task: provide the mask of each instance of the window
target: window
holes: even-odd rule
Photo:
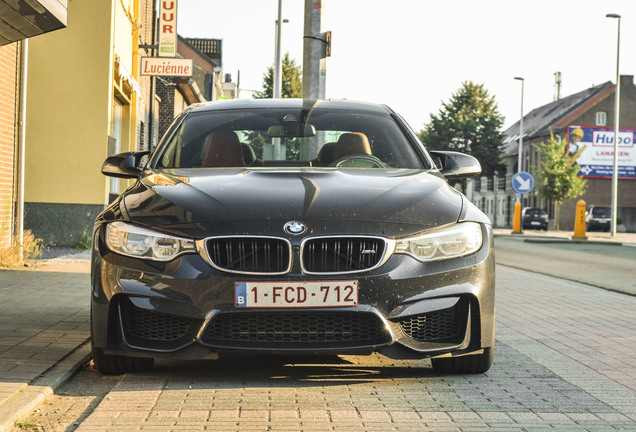
[[[606,126],[607,122],[607,113],[605,112],[597,112],[596,115],[596,126]]]
[[[119,153],[122,151],[122,147],[121,143],[122,139],[123,107],[121,103],[117,99],[113,99],[113,109],[110,128],[110,135],[112,148],[109,148],[109,155]],[[112,177],[110,180],[110,194],[119,194],[119,179]]]
[[[292,109],[272,108],[268,109],[239,109],[220,111],[212,110],[189,114],[163,150],[157,168],[184,168],[241,166],[258,167],[312,166],[327,167],[355,167],[355,165],[342,165],[342,159],[353,155],[377,158],[383,167],[419,169],[424,168],[412,145],[391,116],[357,111],[317,109],[310,112]]]

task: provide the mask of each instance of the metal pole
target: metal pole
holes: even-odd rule
[[[519,135],[518,154],[518,167],[517,172],[522,172],[522,161],[523,139],[523,120],[524,116],[523,111],[524,87],[525,82],[524,78],[520,77],[516,77],[513,79],[521,81],[521,98],[520,121]],[[521,196],[520,194],[516,201],[520,203]]]
[[[275,63],[273,81],[273,98],[281,98],[282,80],[282,73],[281,50],[282,28],[282,0],[278,0],[278,18],[276,22],[276,33],[275,56]]]
[[[28,38],[23,40],[22,45],[21,78],[20,111],[19,134],[19,165],[20,163],[19,174],[18,207],[18,233],[20,260],[23,260],[23,245],[24,239],[23,235],[24,229],[24,205],[25,165],[26,143],[26,119],[27,113],[26,109],[27,105],[27,76],[28,54]]]
[[[321,56],[322,51],[324,48],[324,42],[318,40],[321,30],[322,13],[325,7],[325,1],[305,0],[304,23],[303,64],[303,98],[308,99],[325,99],[326,75],[326,59]]]
[[[607,14],[606,17],[611,18],[618,18],[617,48],[616,65],[616,78],[615,101],[614,124],[614,145],[613,164],[612,185],[611,208],[611,235],[616,236],[617,209],[618,181],[618,147],[619,127],[620,105],[620,83],[619,66],[620,44],[620,20],[621,16],[617,14]]]

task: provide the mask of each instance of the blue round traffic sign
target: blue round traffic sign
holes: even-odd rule
[[[514,191],[519,194],[526,194],[532,191],[534,184],[534,178],[530,173],[526,172],[518,172],[512,176],[512,186]]]

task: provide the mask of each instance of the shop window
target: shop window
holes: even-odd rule
[[[108,154],[111,155],[116,154],[121,152],[122,131],[123,115],[123,106],[117,99],[113,99],[113,107],[109,140],[109,145]],[[110,180],[110,197],[109,201],[112,201],[112,198],[118,194],[119,190],[119,179],[113,177]]]

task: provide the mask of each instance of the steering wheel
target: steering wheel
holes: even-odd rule
[[[344,156],[329,164],[329,166],[335,167],[352,168],[385,168],[386,166],[380,159],[375,156],[364,153],[357,153]]]

